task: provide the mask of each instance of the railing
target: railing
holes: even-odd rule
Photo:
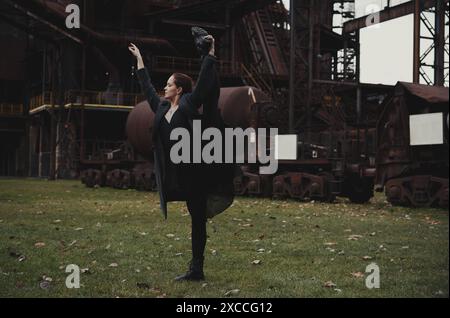
[[[141,94],[137,94],[118,92],[92,91],[84,91],[84,104],[88,104],[102,106],[128,106],[132,107],[145,99]],[[57,103],[52,92],[46,91],[30,99],[30,110],[33,110],[45,105],[52,105]],[[64,96],[64,105],[71,104],[81,105],[81,103],[83,92],[80,90],[68,90]]]
[[[32,97],[30,101],[30,110],[33,110],[44,105],[52,105],[53,103],[53,93],[48,91],[45,91],[39,95]]]
[[[134,106],[144,99],[143,95],[137,94],[118,92],[96,91],[84,91],[84,104],[89,104],[111,106]],[[66,92],[65,97],[65,104],[81,104],[82,95],[83,92],[79,90],[71,90]]]
[[[0,103],[0,115],[9,115],[7,116],[16,115],[23,115],[23,105],[21,104],[4,103]]]

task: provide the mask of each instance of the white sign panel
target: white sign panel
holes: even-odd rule
[[[296,160],[297,158],[297,135],[276,135],[275,138],[275,160]]]
[[[429,113],[431,114],[410,115],[409,119],[410,129],[410,146],[429,145],[434,145],[443,144],[444,140],[443,113]]]

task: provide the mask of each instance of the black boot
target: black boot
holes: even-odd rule
[[[204,280],[203,265],[203,259],[192,259],[189,266],[189,269],[186,273],[175,278],[176,281],[197,281]]]

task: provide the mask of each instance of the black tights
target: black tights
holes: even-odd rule
[[[188,200],[186,201],[188,210],[190,214],[192,222],[192,230],[191,234],[192,242],[192,254],[194,259],[203,260],[206,243],[206,220],[207,222],[206,213],[206,199],[205,195],[198,194],[196,195],[190,196]]]

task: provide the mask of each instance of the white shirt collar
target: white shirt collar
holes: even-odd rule
[[[172,118],[174,114],[178,109],[179,105],[175,105],[177,106],[170,107],[166,114],[165,115],[166,121],[167,119],[168,123],[170,123]]]

